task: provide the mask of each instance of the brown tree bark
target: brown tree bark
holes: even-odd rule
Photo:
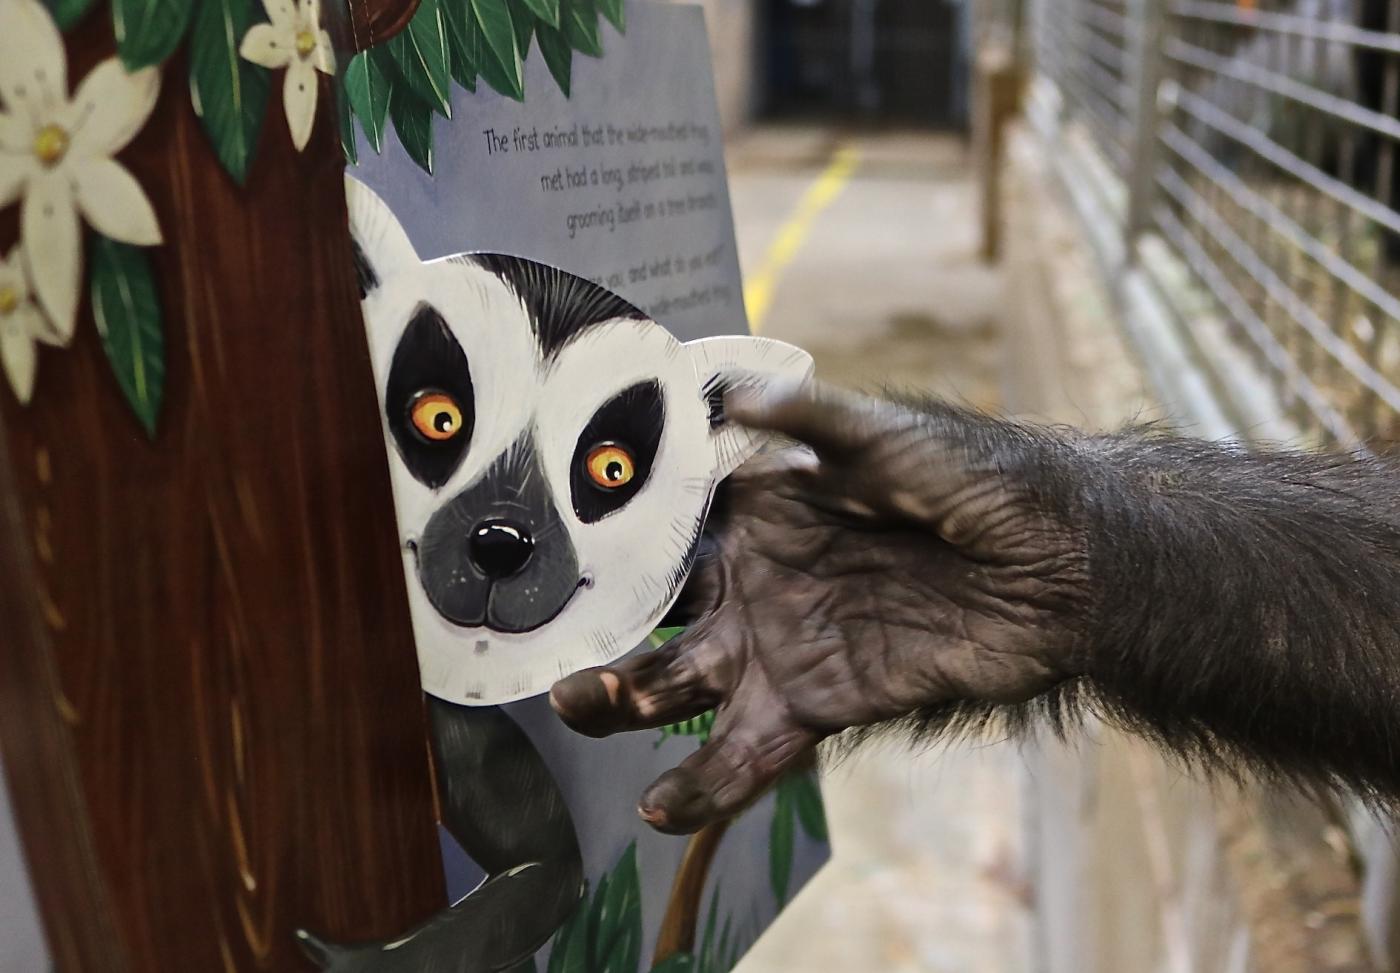
[[[420,0],[345,0],[348,6],[349,16],[347,21],[350,34],[349,44],[355,51],[364,50],[397,33],[406,26],[420,4]]]
[[[667,908],[662,920],[653,957],[653,966],[661,964],[675,955],[694,952],[701,912],[703,891],[714,858],[731,823],[726,820],[705,826],[688,840],[672,886]]]
[[[37,899],[60,971],[309,970],[292,937],[300,925],[343,939],[395,934],[444,904],[420,691],[377,406],[349,254],[334,90],[323,80],[315,132],[304,154],[292,148],[276,77],[248,186],[239,188],[221,171],[192,110],[183,51],[165,64],[160,102],[147,126],[121,157],[153,200],[167,243],[153,250],[165,320],[166,386],[156,437],[149,440],[121,397],[85,302],[71,348],[42,351],[35,400],[25,409],[0,388],[0,743]],[[380,38],[411,14],[415,0],[354,0],[355,30],[344,7],[326,3],[337,38]],[[73,82],[114,49],[110,9],[102,3],[67,37]],[[17,237],[15,207],[0,213],[0,249],[7,251]]]

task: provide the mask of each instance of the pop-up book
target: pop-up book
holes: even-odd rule
[[[748,335],[707,41],[698,7],[602,0],[0,0],[0,839],[0,970],[330,970],[336,973],[716,973],[729,969],[829,855],[820,794],[812,772],[793,773],[740,817],[684,838],[652,832],[635,813],[643,788],[705,741],[713,718],[598,741],[568,731],[545,697],[557,677],[658,645],[657,625],[684,584],[717,489],[761,442],[723,417],[725,383],[805,376],[811,360],[796,348]]]
[[[553,716],[543,696],[561,676],[641,650],[687,579],[716,486],[762,444],[760,436],[725,421],[719,404],[727,381],[806,378],[812,359],[789,344],[746,335],[702,20],[694,9],[629,6],[627,28],[600,61],[576,66],[570,99],[557,92],[522,105],[485,91],[454,100],[452,121],[439,127],[431,174],[389,135],[377,155],[365,144],[346,184],[367,335],[380,401],[419,663],[428,705],[452,904],[420,926],[383,943],[327,945],[310,929],[307,943],[329,968],[404,971],[438,968],[496,970],[534,962],[558,971],[727,970],[826,856],[820,795],[811,773],[796,774],[740,819],[685,839],[653,834],[634,813],[640,789],[703,739],[708,721],[601,741],[575,736]]]

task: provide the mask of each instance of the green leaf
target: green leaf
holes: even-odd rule
[[[392,71],[386,71],[383,60],[386,56],[378,47],[354,56],[346,68],[344,86],[352,110],[359,119],[368,141],[376,153],[382,152],[384,131],[393,89]]]
[[[794,849],[794,822],[795,814],[790,795],[786,789],[778,788],[776,795],[775,810],[770,832],[770,880],[773,891],[780,906],[786,902],[791,877]]]
[[[695,956],[685,953],[676,953],[651,968],[650,973],[696,973]]]
[[[535,18],[530,10],[524,6],[521,0],[509,0],[518,56],[522,62],[527,58],[534,30]]]
[[[342,149],[348,163],[358,165],[358,158],[352,110],[348,93],[343,85],[335,85],[334,90],[337,103]]]
[[[523,67],[521,62],[513,23],[507,0],[471,0],[471,8],[483,40],[482,55],[478,60],[477,66],[483,78],[497,91],[516,100],[523,101],[524,95]]]
[[[706,973],[713,968],[714,946],[714,938],[717,925],[719,889],[717,885],[712,894],[704,931],[697,965],[699,970]]]
[[[635,973],[639,967],[641,939],[640,882],[636,859],[636,847],[634,842],[623,855],[608,877],[606,893],[600,886],[598,899],[602,902],[597,921],[593,967],[601,973]]]
[[[789,776],[780,786],[790,787],[799,822],[809,838],[822,842],[828,841],[829,837],[823,801],[815,774],[801,773]]]
[[[597,20],[597,11],[594,0],[561,0],[561,16],[564,35],[573,48],[589,56],[601,57],[603,53]]]
[[[454,53],[451,66],[453,79],[466,90],[473,92],[477,91],[475,66],[459,57]]]
[[[560,28],[560,0],[523,0],[524,5],[542,22],[556,29]]]
[[[76,25],[91,8],[94,0],[44,0],[60,30],[65,31]]]
[[[118,51],[125,66],[131,71],[163,62],[177,47],[189,24],[194,5],[188,0],[112,0],[113,22]]]
[[[572,49],[560,30],[541,23],[537,29],[538,45],[548,69],[566,98],[571,95],[571,75]]]
[[[93,313],[105,353],[124,396],[149,435],[153,438],[163,395],[165,372],[163,327],[160,305],[149,260],[141,248],[118,242],[93,233],[90,259],[90,284]]]
[[[447,24],[452,77],[463,87],[470,91],[475,91],[481,56],[481,41],[475,18],[470,9],[469,0],[446,0],[443,7]]]
[[[587,910],[582,903],[570,916],[556,934],[552,944],[546,973],[589,973],[587,961],[587,939],[586,934]],[[585,890],[585,903],[588,894]]]
[[[270,81],[267,70],[239,56],[238,48],[248,29],[260,20],[257,0],[199,0],[190,40],[190,87],[192,104],[222,166],[240,186],[244,184],[255,151],[269,95]]]
[[[433,138],[431,109],[418,100],[403,86],[394,88],[391,98],[389,112],[399,139],[413,160],[430,175],[433,171]]]
[[[607,18],[620,33],[625,32],[625,5],[624,0],[597,0],[597,5],[603,16]]]
[[[654,629],[650,635],[650,640],[654,647],[658,647],[673,638],[685,631],[685,626],[675,626]]]
[[[450,94],[450,61],[447,26],[438,0],[423,0],[406,29],[401,31],[387,42],[387,47],[398,69],[399,76],[417,96],[444,117],[451,117]]]

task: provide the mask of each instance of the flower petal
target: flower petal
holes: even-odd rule
[[[8,0],[4,11],[5,28],[0,34],[0,98],[13,111],[19,111],[22,105],[31,116],[37,108],[63,103],[68,95],[66,57],[60,32],[48,10],[37,0]]]
[[[67,168],[75,186],[77,204],[83,215],[97,231],[110,238],[131,244],[150,246],[163,242],[159,225],[151,204],[141,186],[126,168],[111,159],[90,159],[75,162]]]
[[[315,65],[318,70],[328,75],[335,75],[336,66],[334,48],[328,31],[323,29],[319,31],[318,42],[315,58]]]
[[[319,84],[313,67],[307,62],[297,59],[288,68],[284,84],[284,106],[294,145],[299,152],[307,145],[314,125]]]
[[[0,289],[9,288],[23,300],[27,300],[29,292],[22,256],[21,248],[17,243],[5,257],[0,257]]]
[[[78,215],[65,178],[60,174],[31,180],[21,208],[21,236],[34,293],[62,342],[70,341],[74,331],[79,297],[81,254],[81,239]]]
[[[281,31],[289,35],[295,32],[297,24],[297,10],[294,0],[263,0],[263,4],[273,25]]]
[[[314,34],[320,30],[321,22],[320,0],[300,0],[299,21],[299,28],[309,30]]]
[[[281,68],[293,60],[294,48],[294,41],[290,31],[282,31],[270,24],[257,24],[250,28],[243,38],[239,50],[240,56],[251,62],[270,69]]]
[[[61,121],[72,135],[70,154],[80,156],[109,156],[123,149],[144,126],[156,103],[160,88],[159,68],[149,67],[130,74],[115,56],[100,63],[83,79]]]
[[[7,206],[18,197],[23,186],[36,167],[34,156],[29,153],[10,153],[0,149],[0,207]]]
[[[28,155],[32,150],[35,132],[32,120],[19,112],[6,112],[0,109],[0,153],[15,153],[22,152]]]
[[[21,404],[28,404],[32,396],[37,366],[37,351],[32,334],[28,329],[28,315],[18,310],[6,320],[0,320],[0,362],[10,385]]]

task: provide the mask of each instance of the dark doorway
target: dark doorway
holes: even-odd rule
[[[765,112],[770,117],[830,116],[918,124],[941,128],[965,128],[967,116],[968,30],[966,0],[764,0]]]

